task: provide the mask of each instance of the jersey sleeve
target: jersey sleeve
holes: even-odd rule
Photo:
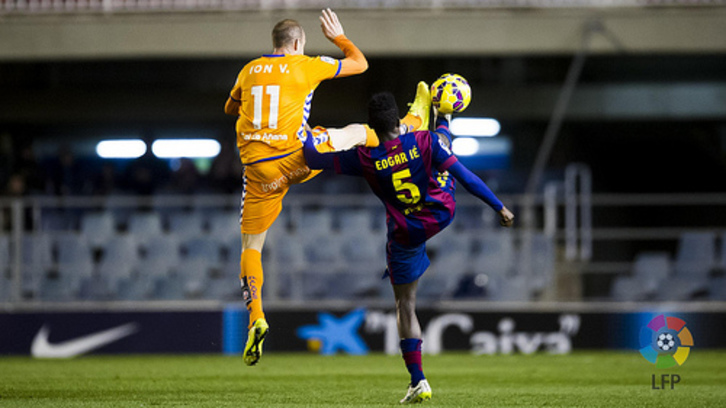
[[[239,76],[233,87],[227,100],[225,104],[225,113],[231,115],[238,115],[242,97],[242,92],[240,84]]]
[[[452,165],[459,161],[453,154],[450,148],[440,139],[436,133],[430,132],[430,136],[432,152],[432,160],[433,164],[440,172],[444,172]],[[437,128],[437,133],[440,131]]]
[[[323,170],[334,169],[338,174],[355,175],[363,175],[362,167],[358,153],[358,149],[354,149],[346,151],[336,152],[329,152],[323,153],[318,151],[315,145],[312,135],[309,132],[307,137],[303,143],[303,153],[308,167],[314,170]]]
[[[363,174],[363,170],[357,148],[354,149],[335,153],[333,161],[334,169],[336,173],[354,176],[360,176]]]
[[[341,61],[332,57],[324,56],[317,56],[319,57],[310,58],[306,67],[306,72],[312,83],[316,85],[322,81],[334,78],[340,73],[341,67]]]

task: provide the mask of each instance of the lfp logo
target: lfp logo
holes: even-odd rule
[[[656,368],[662,369],[681,365],[685,362],[689,355],[690,349],[694,344],[692,335],[686,326],[685,320],[674,317],[668,317],[664,315],[659,315],[654,318],[645,326],[640,330],[640,353],[649,362],[656,365]]]

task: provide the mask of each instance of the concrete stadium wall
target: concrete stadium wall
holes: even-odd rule
[[[599,21],[602,35],[594,36],[590,51],[597,53],[724,53],[726,49],[726,8],[712,8],[606,9],[494,10],[427,10],[405,11],[388,10],[354,11],[343,10],[339,13],[348,36],[370,56],[487,55],[536,54],[572,54],[580,48],[583,28],[588,22]],[[0,16],[0,61],[86,59],[95,58],[182,57],[256,56],[269,49],[271,27],[282,18],[296,18],[307,28],[309,54],[331,53],[336,51],[319,32],[318,12],[302,11],[268,11],[240,12],[117,14],[108,15]],[[617,47],[607,36],[616,39]]]

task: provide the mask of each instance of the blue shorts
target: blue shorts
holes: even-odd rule
[[[430,265],[430,261],[426,253],[426,248],[425,243],[411,247],[402,245],[389,240],[386,247],[387,257],[387,269],[386,273],[390,278],[392,284],[404,284],[411,283],[419,279]]]

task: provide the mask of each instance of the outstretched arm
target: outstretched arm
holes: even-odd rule
[[[457,161],[447,169],[468,191],[485,202],[492,208],[500,214],[500,224],[506,227],[513,225],[514,215],[507,209],[482,180],[463,165]]]
[[[362,73],[366,71],[368,67],[368,63],[363,53],[345,36],[343,28],[337,16],[337,14],[328,8],[322,12],[320,17],[322,30],[324,35],[339,48],[343,51],[345,57],[341,62],[341,68],[338,76],[343,77],[350,76]]]
[[[241,103],[241,89],[236,82],[225,104],[225,108],[224,109],[226,114],[230,115],[239,116],[239,110]]]
[[[307,165],[311,169],[334,169],[334,154],[330,153],[322,153],[318,152],[314,144],[312,135],[308,135],[304,143],[303,148],[304,155]]]
[[[312,169],[333,169],[336,173],[354,176],[362,176],[363,172],[359,157],[356,149],[344,151],[321,153],[318,151],[311,134],[308,134],[303,146],[303,151],[308,167]]]

